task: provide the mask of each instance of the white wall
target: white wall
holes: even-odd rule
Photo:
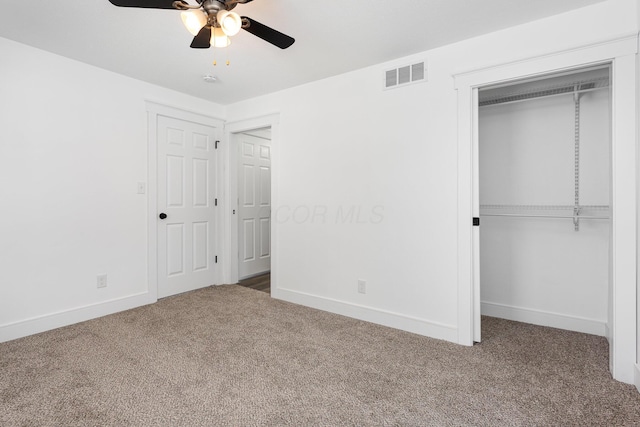
[[[144,100],[148,99],[224,117],[223,107],[0,38],[1,65],[0,70],[0,128],[3,132],[0,147],[0,197],[2,201],[0,234],[0,341],[150,302],[147,296],[147,196],[137,194],[137,182],[147,182],[147,120]],[[97,274],[108,274],[108,288],[96,289]]]
[[[609,220],[582,220],[579,224],[579,231],[575,231],[572,219],[542,219],[483,216],[480,229],[481,291],[483,314],[605,336],[605,326],[608,320]],[[529,100],[525,102],[491,105],[479,108],[480,205],[574,205],[574,100],[571,93],[560,96]],[[610,205],[610,110],[608,89],[580,95],[580,205]],[[485,209],[487,213],[512,213],[544,215],[572,215],[571,209],[560,211]],[[582,215],[607,216],[609,211],[585,210]]]
[[[232,121],[280,112],[280,133],[273,145],[278,167],[274,169],[274,183],[278,190],[274,204],[276,235],[277,282],[273,294],[277,297],[453,341],[457,341],[457,260],[456,256],[457,174],[456,92],[453,87],[452,75],[460,72],[545,54],[611,39],[637,31],[636,0],[613,0],[565,14],[430,51],[387,64],[383,64],[233,105],[228,108],[228,119]],[[428,60],[428,83],[382,91],[383,70],[395,65],[410,64],[422,59]],[[360,206],[361,221],[336,221],[337,212]],[[367,279],[367,295],[357,293],[357,279]],[[304,212],[321,212],[312,221]],[[296,210],[300,213],[298,218],[282,214]],[[381,218],[370,214],[375,207],[382,214]]]

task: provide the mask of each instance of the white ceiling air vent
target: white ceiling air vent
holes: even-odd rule
[[[384,89],[390,89],[399,87],[414,83],[426,82],[426,61],[404,66],[385,71],[384,80]]]

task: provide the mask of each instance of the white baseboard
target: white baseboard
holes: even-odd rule
[[[457,343],[458,339],[457,327],[408,316],[396,313],[314,295],[290,290],[271,288],[271,296],[277,299],[361,320],[429,337]]]
[[[487,302],[481,302],[481,313],[488,316],[500,318],[562,329],[602,336],[607,336],[607,326],[605,322],[595,320],[555,313],[538,310]]]
[[[142,293],[112,300],[89,305],[68,310],[32,318],[4,325],[0,325],[0,342],[4,342],[43,332],[65,326],[85,321],[152,303],[148,293]]]

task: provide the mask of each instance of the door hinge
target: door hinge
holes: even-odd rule
[[[216,254],[214,262],[217,263],[218,263],[218,257]]]
[[[480,218],[478,217],[473,217],[473,226],[479,226],[480,224]]]
[[[216,140],[215,143],[215,149],[218,149],[218,145],[220,141],[218,140]]]

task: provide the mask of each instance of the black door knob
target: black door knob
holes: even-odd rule
[[[167,215],[164,213],[160,213],[159,216],[160,219],[163,220],[167,218]]]

